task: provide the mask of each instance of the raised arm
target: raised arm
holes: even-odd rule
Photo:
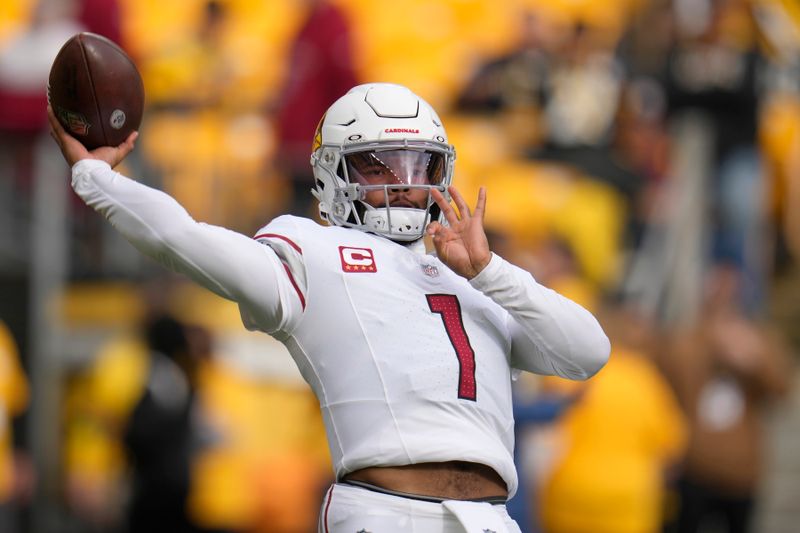
[[[490,252],[483,226],[486,198],[485,190],[481,188],[474,213],[455,188],[450,186],[449,191],[458,209],[458,214],[437,190],[432,193],[448,223],[448,227],[433,221],[428,228],[440,259],[455,272],[468,279],[471,285],[508,311],[510,318],[509,327],[512,339],[511,358],[512,367],[537,373],[581,380],[592,376],[607,362],[611,344],[595,317],[581,306],[536,282],[532,275]]]
[[[72,185],[77,194],[91,207],[101,214],[130,242],[139,250],[173,271],[185,274],[204,287],[239,304],[247,327],[273,332],[282,329],[294,314],[302,311],[280,260],[272,250],[248,237],[224,228],[196,222],[173,198],[163,192],[133,181],[112,170],[111,166],[119,163],[133,147],[134,135],[117,148],[105,147],[89,152],[76,140],[65,132],[51,115],[51,129],[67,161],[72,167]]]
[[[512,367],[545,375],[557,375],[568,379],[583,380],[592,376],[604,366],[610,354],[610,342],[596,319],[590,312],[571,300],[536,282],[530,273],[509,263],[494,254],[491,261],[481,273],[470,281],[471,285],[482,292],[509,312],[511,318],[509,327],[512,339],[511,360]]]

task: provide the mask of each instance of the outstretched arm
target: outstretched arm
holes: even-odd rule
[[[448,189],[458,209],[458,214],[439,191],[431,192],[450,226],[432,222],[428,228],[439,258],[456,273],[468,279],[471,285],[508,311],[510,318],[509,328],[512,340],[511,363],[513,367],[547,375],[557,375],[571,379],[585,379],[596,373],[608,360],[610,349],[610,343],[595,317],[581,306],[535,281],[531,274],[509,263],[490,251],[483,225],[486,202],[486,190],[481,187],[475,210],[471,211],[459,192],[452,186]]]
[[[271,333],[283,328],[301,310],[294,290],[279,259],[271,249],[241,234],[219,227],[196,222],[179,203],[167,194],[131,180],[112,170],[133,148],[135,132],[119,147],[102,147],[89,152],[74,138],[67,134],[49,110],[51,131],[67,162],[72,166],[72,186],[76,193],[91,207],[101,214],[130,242],[139,250],[173,271],[185,274],[204,287],[239,304],[248,327],[261,329]]]

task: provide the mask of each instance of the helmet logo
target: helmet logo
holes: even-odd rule
[[[402,128],[387,128],[383,131],[386,133],[404,133],[419,134],[420,130],[418,129]]]
[[[325,118],[325,114],[323,114],[317,126],[313,140],[312,145],[312,153],[316,152],[316,150],[320,148],[322,143],[322,138],[321,131],[323,123]]]
[[[354,135],[350,135],[347,139],[349,141],[357,141],[361,139],[363,135],[359,134],[352,134]]]

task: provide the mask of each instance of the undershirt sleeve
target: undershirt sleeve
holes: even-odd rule
[[[223,297],[238,303],[245,326],[249,329],[258,329],[273,334],[283,330],[286,324],[294,321],[302,311],[293,287],[280,260],[271,249],[246,236],[224,228],[195,221],[180,204],[164,192],[148,187],[112,170],[108,164],[95,160],[82,160],[74,165],[72,171],[72,187],[84,202],[106,218],[134,247],[170,270],[186,275],[202,286]]]
[[[470,284],[506,310],[509,314],[508,326],[511,337],[511,367],[546,375],[555,375],[574,380],[582,380],[591,377],[607,362],[610,351],[610,343],[597,320],[591,313],[576,303],[537,282],[530,273],[507,262],[494,253],[491,261],[479,274],[470,280]]]

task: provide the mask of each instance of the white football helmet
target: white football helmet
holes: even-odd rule
[[[427,224],[432,220],[438,220],[441,214],[430,193],[432,188],[437,188],[449,199],[447,188],[452,180],[455,152],[450,144],[438,115],[429,104],[406,87],[385,83],[373,83],[356,86],[335,102],[321,119],[314,138],[311,159],[315,181],[312,193],[319,201],[320,217],[331,224],[383,235],[395,241],[414,241],[423,236]],[[398,195],[423,190],[427,199],[414,202],[398,200]]]

